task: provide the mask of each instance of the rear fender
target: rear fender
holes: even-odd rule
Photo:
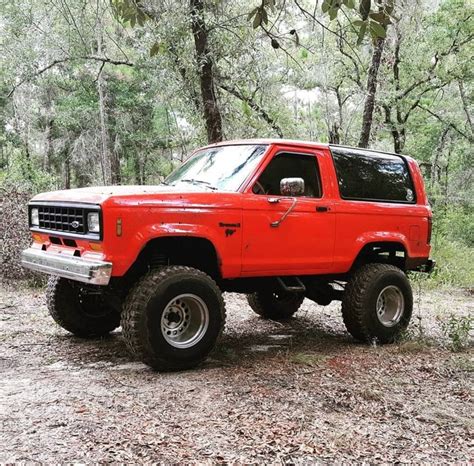
[[[356,241],[356,249],[360,252],[366,244],[375,243],[399,243],[403,245],[409,255],[409,242],[407,238],[404,234],[400,233],[388,232],[368,232],[359,236]]]
[[[364,248],[373,244],[375,246],[381,246],[385,244],[390,245],[399,245],[404,248],[405,256],[405,262],[410,256],[409,241],[405,235],[401,233],[385,232],[368,232],[358,237],[356,241],[356,249],[352,263],[352,267],[359,258]]]

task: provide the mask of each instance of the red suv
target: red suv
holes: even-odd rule
[[[198,150],[159,186],[116,186],[77,189],[39,194],[29,203],[29,220],[34,244],[22,254],[23,265],[51,275],[47,290],[49,311],[57,324],[81,337],[101,336],[121,326],[127,345],[141,360],[158,370],[184,369],[196,365],[209,354],[224,326],[225,312],[222,290],[247,294],[250,307],[263,318],[280,319],[292,317],[306,297],[323,306],[341,299],[343,317],[348,331],[359,341],[393,342],[408,325],[413,307],[412,291],[406,273],[411,270],[430,272],[434,264],[430,259],[431,214],[418,165],[411,157],[313,142],[274,140],[248,140],[216,144]]]

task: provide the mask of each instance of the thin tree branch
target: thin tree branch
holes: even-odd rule
[[[458,43],[456,37],[453,42],[449,48],[443,52],[439,53],[436,53],[434,57],[435,61],[431,66],[428,71],[428,76],[420,80],[415,82],[404,91],[396,97],[402,99],[403,98],[410,94],[413,90],[422,85],[430,81],[434,78],[434,72],[441,59],[446,56],[453,52],[457,52],[460,47],[470,42],[474,39],[474,34],[472,34],[463,40]]]
[[[280,43],[278,49],[282,50],[287,56],[287,57],[295,63],[300,69],[300,70],[304,70],[303,69],[299,62],[290,54],[286,48],[282,47]],[[277,36],[273,33],[271,33],[269,29],[268,31],[263,25],[260,25],[261,28],[270,39],[272,39],[276,40]]]
[[[247,103],[260,117],[270,125],[273,130],[277,133],[280,138],[283,138],[283,132],[281,128],[269,114],[252,98],[245,95],[235,88],[222,83],[220,83],[219,87],[232,95],[242,101]]]
[[[406,112],[404,116],[403,117],[400,110],[399,113],[399,118],[398,122],[402,124],[406,123],[411,113],[415,108],[419,107],[419,103],[424,95],[428,92],[434,90],[439,90],[446,86],[447,84],[448,83],[444,83],[439,85],[429,87],[424,90],[420,94],[417,98],[412,104]]]
[[[423,110],[430,114],[432,116],[445,125],[450,127],[460,135],[462,136],[472,143],[473,141],[474,143],[474,138],[471,136],[460,130],[454,123],[447,121],[446,121],[440,116],[435,113],[429,109],[423,106],[418,104],[418,107]]]
[[[360,75],[360,71],[359,66],[357,62],[352,55],[348,54],[344,49],[343,46],[343,42],[339,37],[338,43],[338,47],[341,54],[346,57],[352,62],[356,76],[355,78],[351,77],[349,78],[352,80],[358,85],[361,90],[363,88]]]
[[[355,50],[347,40],[341,35],[337,32],[329,28],[323,23],[313,14],[304,8],[299,4],[298,0],[294,0],[295,4],[303,14],[308,16],[325,30],[336,36],[346,43],[351,50],[357,58],[357,59],[361,65],[363,63]]]
[[[470,112],[469,110],[467,96],[466,98],[464,87],[462,80],[458,80],[458,85],[460,93],[463,109],[465,113],[472,133],[474,134],[474,126],[472,121]]]
[[[32,75],[21,80],[12,88],[7,97],[11,97],[16,90],[17,89],[24,84],[41,75],[50,69],[60,64],[73,61],[84,60],[90,60],[95,61],[102,62],[102,64],[108,63],[114,65],[123,65],[133,67],[134,63],[128,61],[111,59],[106,57],[92,56],[79,56],[77,57],[69,57],[55,60],[46,66],[37,71]]]

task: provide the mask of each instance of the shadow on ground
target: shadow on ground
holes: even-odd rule
[[[330,332],[324,326],[305,316],[297,316],[285,321],[277,322],[268,321],[258,317],[251,316],[244,321],[239,322],[238,326],[228,327],[221,337],[217,345],[201,368],[235,367],[253,363],[260,363],[277,356],[283,356],[290,353],[298,354],[310,351],[316,356],[320,355],[326,357],[334,356],[356,344],[348,335],[340,333]],[[47,343],[48,348],[55,360],[60,359],[66,364],[78,364],[93,365],[98,363],[107,364],[121,364],[138,361],[128,352],[120,328],[108,337],[96,339],[83,339],[67,334],[54,335],[50,336]]]

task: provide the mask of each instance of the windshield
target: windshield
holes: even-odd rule
[[[175,186],[182,184],[192,184],[213,190],[233,191],[237,191],[244,181],[255,168],[262,158],[267,146],[263,145],[230,145],[228,146],[220,146],[204,149],[198,152],[180,167],[176,170],[165,180],[165,184]]]

